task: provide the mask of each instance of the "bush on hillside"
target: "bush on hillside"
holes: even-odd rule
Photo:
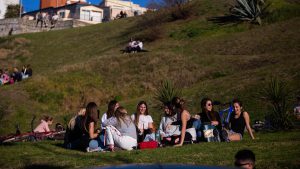
[[[153,5],[152,3],[152,6],[157,6],[155,7],[159,9],[155,11],[149,11],[144,15],[140,17],[140,19],[137,24],[137,28],[139,28],[139,31],[143,31],[139,37],[139,39],[143,39],[147,41],[153,41],[158,39],[161,38],[162,32],[159,26],[164,23],[184,19],[186,19],[192,16],[193,16],[194,12],[193,6],[185,0],[165,0]]]
[[[157,90],[155,94],[155,99],[161,103],[163,104],[171,101],[173,97],[182,95],[181,94],[181,90],[178,89],[171,81],[167,80],[166,80],[162,82],[160,87]]]
[[[293,124],[291,120],[291,116],[288,110],[289,108],[288,104],[289,96],[290,92],[289,92],[285,83],[281,81],[276,77],[270,80],[263,89],[262,88],[261,95],[262,95],[264,100],[267,104],[269,112],[267,112],[267,120],[270,124],[270,128],[278,130],[285,129],[289,129],[293,127]]]
[[[136,38],[142,40],[144,42],[151,42],[156,40],[162,38],[162,34],[163,34],[162,30],[157,26],[153,26],[155,27],[151,27],[147,29],[140,34],[136,36]]]

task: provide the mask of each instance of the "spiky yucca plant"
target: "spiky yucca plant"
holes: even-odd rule
[[[237,4],[230,9],[231,15],[235,16],[236,17],[240,20],[253,22],[254,23],[259,23],[257,24],[261,25],[261,16],[266,7],[262,7],[266,5],[265,4],[264,0],[236,0]]]
[[[262,94],[263,98],[266,102],[268,105],[269,110],[267,116],[269,121],[272,128],[277,129],[288,129],[292,127],[293,125],[290,115],[288,111],[288,106],[289,92],[285,84],[276,77],[272,78],[268,84],[266,84],[265,88],[262,89]]]
[[[166,80],[162,82],[160,87],[157,90],[155,94],[155,99],[162,103],[163,104],[171,101],[173,97],[178,96],[182,95],[181,94],[181,90],[180,90],[177,88],[175,86],[171,81],[167,80]]]

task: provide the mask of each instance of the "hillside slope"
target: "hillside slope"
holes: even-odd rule
[[[55,117],[56,121],[63,122],[75,113],[80,106],[89,101],[95,101],[101,108],[101,112],[106,111],[106,104],[110,99],[117,97],[121,99],[121,103],[132,113],[138,101],[144,99],[150,104],[150,112],[158,123],[161,110],[155,108],[157,103],[153,98],[156,89],[162,80],[168,79],[174,82],[178,87],[183,89],[183,96],[187,101],[188,109],[193,113],[200,112],[199,103],[201,98],[208,96],[217,100],[228,101],[235,97],[241,98],[245,103],[246,108],[254,119],[263,118],[266,108],[259,98],[258,92],[271,76],[277,76],[284,80],[293,92],[291,98],[299,94],[300,70],[300,43],[299,32],[300,23],[299,4],[292,1],[274,0],[272,7],[273,13],[265,19],[263,26],[245,24],[220,26],[207,21],[208,17],[222,15],[228,8],[228,4],[224,2],[220,3],[216,0],[202,0],[196,2],[198,14],[188,19],[164,23],[158,26],[162,37],[154,42],[145,42],[145,47],[149,52],[134,54],[124,54],[119,50],[123,49],[130,37],[138,36],[146,30],[135,31],[140,18],[130,18],[82,28],[22,35],[0,40],[1,44],[7,43],[10,49],[9,43],[17,43],[21,38],[22,43],[12,56],[1,60],[0,66],[5,67],[19,66],[30,63],[34,71],[33,78],[11,86],[0,86],[0,93],[0,105],[0,134],[14,132],[14,125],[19,123],[24,131],[29,130],[30,119],[35,115],[40,116],[47,114]]]

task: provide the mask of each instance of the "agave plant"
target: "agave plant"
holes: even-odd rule
[[[261,25],[261,16],[263,12],[267,7],[262,7],[266,5],[265,4],[264,0],[236,0],[237,4],[230,9],[231,15],[234,16],[240,20],[253,22]]]
[[[155,95],[155,99],[164,104],[165,103],[166,103],[171,101],[173,97],[178,96],[181,94],[181,91],[175,87],[175,86],[171,81],[167,80],[162,82],[160,87],[157,90]]]

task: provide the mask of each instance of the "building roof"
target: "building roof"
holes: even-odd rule
[[[89,4],[85,2],[75,2],[77,3],[68,4],[64,6],[56,7],[50,7],[36,10],[25,13],[22,14],[22,16],[30,14],[32,14],[43,11],[47,11],[53,9],[60,10],[58,9],[63,9],[67,7],[74,6],[93,6],[99,8],[100,8],[99,6],[91,4]]]

